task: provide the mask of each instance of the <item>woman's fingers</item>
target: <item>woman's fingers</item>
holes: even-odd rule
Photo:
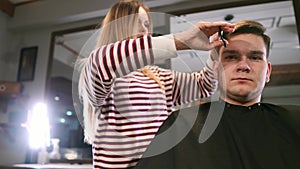
[[[233,32],[235,27],[235,25],[231,23],[225,22],[198,22],[197,25],[198,28],[209,37],[210,36],[217,32],[218,32],[219,28],[220,26],[222,30],[228,32]]]
[[[223,45],[224,47],[224,42],[220,39],[218,40],[213,41],[210,43],[210,47],[212,47],[209,49],[212,49]],[[226,45],[229,43],[227,42],[229,41],[225,40]]]
[[[227,44],[228,42],[220,40],[218,40],[210,42],[209,38],[211,36],[219,31],[219,27],[221,27],[221,29],[225,31],[231,32],[233,31],[235,26],[233,24],[225,22],[200,22],[196,24],[196,27],[193,27],[185,31],[174,34],[176,48],[179,50],[187,49],[208,50],[212,49],[221,45]]]

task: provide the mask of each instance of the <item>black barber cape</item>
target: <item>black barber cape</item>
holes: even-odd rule
[[[191,126],[191,130],[187,131],[185,137],[170,149],[154,156],[147,154],[147,152],[151,152],[151,145],[154,141],[151,143],[143,157],[135,168],[140,169],[300,169],[300,107],[296,106],[280,106],[264,103],[259,103],[248,107],[232,105],[221,101],[211,102],[200,105],[199,110],[195,111],[193,107],[174,112],[163,124],[155,138],[167,131],[171,126],[176,128],[173,135],[182,135],[182,129],[184,125],[188,125],[190,119],[183,117],[179,117],[183,114],[190,115],[196,117],[196,121]],[[212,107],[220,107],[221,118],[219,123],[210,125],[215,126],[215,130],[204,143],[199,143],[199,136],[205,122]],[[175,139],[171,137],[158,142],[162,150]]]

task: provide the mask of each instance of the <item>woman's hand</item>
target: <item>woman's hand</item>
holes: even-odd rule
[[[175,43],[177,50],[191,49],[202,50],[209,50],[222,45],[223,44],[222,40],[218,39],[219,40],[214,40],[210,42],[209,38],[217,32],[219,31],[219,27],[221,27],[223,31],[230,32],[234,31],[235,25],[227,22],[198,22],[196,25],[185,31],[178,33],[174,34]],[[228,43],[227,40],[226,43]]]

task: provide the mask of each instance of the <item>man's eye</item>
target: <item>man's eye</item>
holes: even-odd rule
[[[251,56],[250,55],[250,60],[261,60],[263,59],[259,56],[255,55]]]
[[[237,58],[238,57],[233,55],[229,55],[225,57],[225,60],[236,60]]]

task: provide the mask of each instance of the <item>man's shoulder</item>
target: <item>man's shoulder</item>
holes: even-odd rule
[[[298,109],[299,110],[300,109],[300,105],[286,104],[280,104],[266,103],[260,103],[266,106],[272,107],[275,108],[281,108],[289,110],[293,110],[293,109],[297,110]]]
[[[298,131],[299,135],[300,133],[300,106],[296,105],[286,105],[288,104],[282,105],[284,104],[278,105],[268,103],[264,103],[265,108],[269,109],[271,111],[276,113],[276,115],[278,115],[280,119],[285,121],[288,125]]]
[[[294,115],[300,116],[300,106],[298,105],[281,104],[264,103],[261,104],[267,109],[281,113],[293,114]]]

